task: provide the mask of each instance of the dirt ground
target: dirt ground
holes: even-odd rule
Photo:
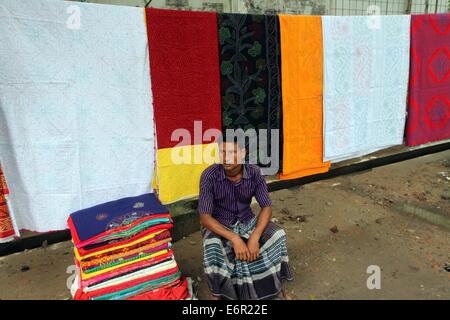
[[[319,299],[450,299],[450,274],[447,270],[450,262],[450,150],[443,152],[391,165],[272,193],[274,222],[279,224],[287,231],[289,256],[296,278],[286,286],[291,298],[304,300]],[[0,258],[0,299],[67,299],[71,296],[66,284],[69,275],[66,270],[72,263],[71,242],[66,242]],[[201,236],[198,232],[174,244],[175,256],[184,274],[193,278],[195,289],[200,300],[208,298],[208,289],[202,270],[202,255]],[[381,289],[368,290],[367,285],[367,269],[371,264],[381,268]]]

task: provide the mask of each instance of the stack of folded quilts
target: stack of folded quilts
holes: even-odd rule
[[[75,248],[75,263],[77,267],[77,277],[73,294],[75,299],[80,300],[90,299],[94,300],[121,299],[177,300],[189,298],[186,279],[182,275],[174,258],[171,246],[171,235],[169,229],[173,227],[173,222],[168,211],[152,193],[139,196],[121,199],[78,211],[70,215],[68,222]]]

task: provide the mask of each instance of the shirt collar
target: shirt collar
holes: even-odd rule
[[[219,175],[218,180],[222,180],[226,179],[226,175],[224,169],[222,165],[220,165]],[[248,173],[248,169],[246,164],[243,164],[243,171],[242,178],[245,179],[250,179],[250,177]]]

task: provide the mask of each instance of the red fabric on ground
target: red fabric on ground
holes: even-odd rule
[[[8,241],[13,239],[6,239],[15,235],[15,233],[12,222],[9,212],[6,200],[6,197],[9,193],[3,173],[2,169],[0,164],[0,240],[5,239],[4,241]]]
[[[186,299],[190,298],[190,296],[186,279],[181,280],[183,281],[178,280],[168,285],[158,289],[135,296],[127,299],[128,300],[179,300]],[[78,289],[75,294],[74,300],[88,300],[92,297],[89,294],[83,293],[81,289]]]
[[[450,138],[450,14],[430,14],[428,15],[412,15],[411,20],[411,52],[408,113],[406,128],[406,145],[413,146],[429,142]]]
[[[174,286],[172,285],[152,291],[135,296],[126,300],[183,300],[191,297],[190,296],[186,279],[183,277],[180,283],[179,283]]]
[[[192,141],[185,141],[182,145],[201,144],[211,142],[207,140],[194,141],[194,121],[202,121],[202,132],[213,127],[221,131],[221,109],[217,17],[216,13],[155,9],[146,9],[146,17],[150,56],[150,64],[154,111],[158,149],[175,147],[179,141],[171,141],[171,135],[175,129],[186,128],[192,136]]]

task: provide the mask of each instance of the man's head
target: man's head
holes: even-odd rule
[[[237,137],[232,137],[228,139],[225,137],[219,141],[219,149],[220,159],[225,171],[232,171],[236,169],[239,165],[244,163],[245,159],[246,151],[244,142],[240,141]]]

